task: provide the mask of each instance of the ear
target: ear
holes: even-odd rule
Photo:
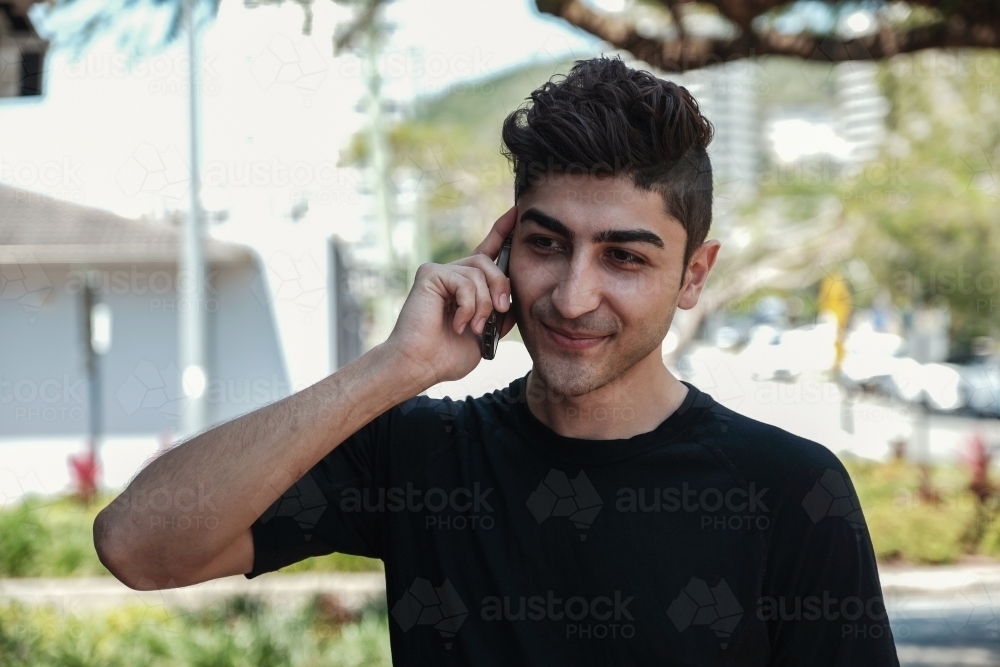
[[[678,308],[686,310],[694,307],[697,303],[700,295],[705,286],[709,274],[716,260],[721,244],[718,240],[710,240],[703,243],[693,254],[688,263],[686,281],[679,291]]]

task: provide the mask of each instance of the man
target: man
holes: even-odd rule
[[[381,559],[385,565],[394,664],[549,665],[898,665],[867,528],[847,471],[823,446],[735,413],[667,371],[660,350],[675,310],[695,306],[721,245],[705,240],[711,221],[711,169],[706,149],[713,131],[686,90],[608,58],[579,61],[564,80],[545,84],[503,124],[504,151],[515,167],[515,206],[501,216],[473,255],[447,265],[423,264],[388,340],[328,378],[296,394],[199,435],[149,464],[95,523],[95,541],[102,561],[125,584],[140,590],[183,586],[227,575],[257,576],[311,556],[337,551]],[[418,396],[437,382],[462,378],[481,363],[481,328],[492,309],[505,313],[502,335],[516,323],[534,364],[529,374],[490,394],[458,400]],[[509,278],[493,263],[504,240],[512,233]]]

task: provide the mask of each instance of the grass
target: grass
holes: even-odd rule
[[[87,510],[71,498],[45,498],[38,496],[28,496],[18,505],[0,513],[0,577],[46,577],[110,575],[97,558],[93,543],[93,523],[96,516],[106,503],[93,505]]]
[[[237,596],[209,607],[189,612],[161,607],[131,606],[104,613],[63,615],[49,607],[28,607],[17,604],[0,604],[0,665],[7,667],[186,667],[310,667],[325,665],[332,667],[379,667],[391,665],[388,631],[388,618],[384,605],[368,608],[355,616],[331,615],[319,595],[297,609],[268,609],[257,597]]]
[[[70,496],[54,497],[26,496],[21,503],[0,512],[0,577],[54,577],[111,575],[98,558],[93,542],[93,523],[98,513],[115,498],[111,494],[106,494],[99,497],[87,508]],[[332,572],[382,571],[382,564],[380,560],[338,553],[303,560],[281,570],[283,572]]]

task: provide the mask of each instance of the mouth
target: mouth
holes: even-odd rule
[[[551,340],[562,348],[573,350],[584,350],[589,349],[598,345],[611,336],[594,336],[593,334],[585,333],[581,334],[554,329],[542,323],[542,325]]]

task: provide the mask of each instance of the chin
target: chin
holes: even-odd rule
[[[556,396],[576,397],[585,395],[612,383],[648,356],[653,349],[661,349],[658,341],[651,349],[648,344],[632,346],[628,350],[610,349],[598,358],[587,361],[568,359],[541,346],[534,346],[525,338],[525,343],[533,362],[533,371],[546,388],[546,394],[551,397]]]
[[[598,363],[574,361],[555,355],[548,351],[537,350],[531,354],[533,361],[533,370],[545,386],[550,396],[559,395],[573,397],[585,395],[609,383],[620,374],[614,363],[615,355],[606,355]]]
[[[544,362],[536,365],[539,377],[544,383],[550,395],[556,395],[574,397],[587,394],[601,384],[595,385],[592,372],[590,370],[566,368],[565,363],[557,364],[557,368],[550,368]]]

